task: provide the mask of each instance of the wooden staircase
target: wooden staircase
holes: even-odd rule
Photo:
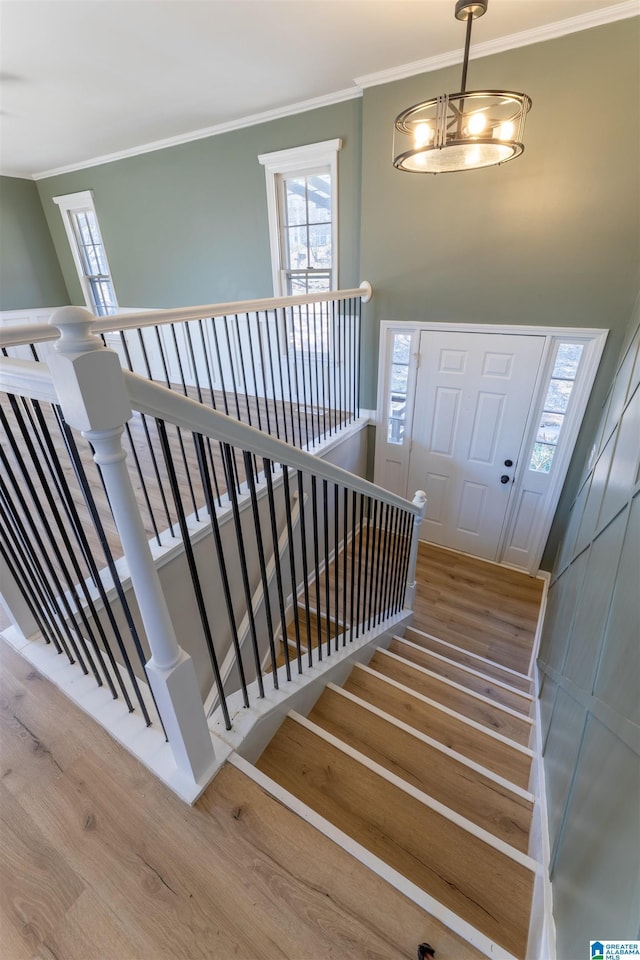
[[[534,797],[528,792],[532,762],[533,703],[529,670],[542,583],[518,573],[422,544],[419,555],[417,596],[412,627],[374,651],[368,664],[356,664],[341,687],[329,683],[307,717],[291,712],[256,763],[263,784],[311,812],[334,838],[346,837],[390,882],[404,884],[415,902],[463,937],[451,957],[526,957],[536,864],[528,855]],[[424,933],[439,957],[436,933],[430,936],[427,916]]]

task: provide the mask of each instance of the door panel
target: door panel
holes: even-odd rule
[[[407,490],[425,489],[428,500],[422,536],[431,541],[489,559],[496,559],[545,340],[544,336],[529,336],[439,331],[422,331],[420,337],[420,363],[416,388]],[[514,463],[510,468],[504,465],[509,459]]]

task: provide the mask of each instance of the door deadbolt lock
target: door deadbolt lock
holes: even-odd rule
[[[504,465],[507,467],[509,467],[513,466],[513,461],[510,459],[508,459],[504,461]]]
[[[500,483],[505,484],[509,482],[510,478],[509,476],[505,474],[500,477]]]

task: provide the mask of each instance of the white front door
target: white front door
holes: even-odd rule
[[[487,559],[496,559],[508,509],[545,341],[545,336],[532,336],[422,330],[420,334],[419,362],[414,405],[407,491],[423,489],[427,492],[427,512],[420,538]]]

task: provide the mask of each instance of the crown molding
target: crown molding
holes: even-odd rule
[[[535,28],[474,45],[471,50],[470,61],[525,46],[558,38],[573,33],[640,15],[640,3],[636,0],[626,0],[612,6]],[[458,64],[463,61],[463,48],[382,71],[355,78],[355,82],[361,89],[384,84]]]
[[[355,87],[289,105],[198,130],[179,136],[151,142],[132,148],[98,157],[82,162],[48,170],[33,174],[30,178],[36,181],[124,159],[215,136],[282,118],[332,105],[362,96],[361,88]]]

